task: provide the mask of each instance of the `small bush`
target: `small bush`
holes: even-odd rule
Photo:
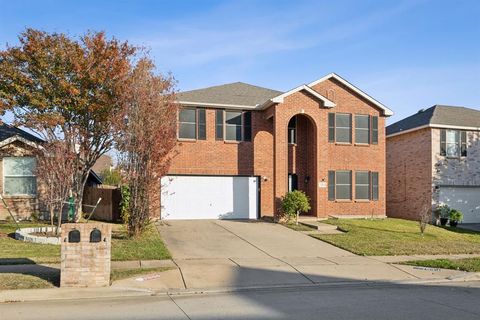
[[[450,209],[451,210],[449,206],[445,204],[441,204],[443,205],[439,205],[435,210],[435,214],[436,218],[449,218],[450,213]]]
[[[455,209],[451,209],[449,215],[450,220],[453,221],[458,222],[462,221],[463,217],[463,213],[460,211]]]
[[[306,212],[311,209],[308,196],[302,191],[294,190],[296,191],[288,192],[282,199],[282,209],[288,220],[291,221],[294,217],[297,225],[298,223],[298,217],[301,212]]]

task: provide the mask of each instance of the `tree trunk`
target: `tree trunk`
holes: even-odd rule
[[[51,226],[53,229],[54,223],[54,208],[53,204],[50,204],[50,218]]]
[[[299,216],[299,212],[297,209],[296,216],[296,225],[298,225]]]
[[[76,197],[76,207],[74,221],[77,222],[81,219],[82,215],[83,207],[82,207],[84,191],[85,186],[88,179],[89,173],[89,172],[85,175],[82,173],[79,174],[80,178],[78,183],[76,184],[74,189],[74,193]]]

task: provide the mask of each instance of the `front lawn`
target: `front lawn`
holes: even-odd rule
[[[418,222],[406,220],[388,218],[386,219],[358,219],[354,220],[346,219],[331,219],[324,222],[336,225],[342,230],[346,232],[345,234],[329,235],[315,234],[311,236],[357,254],[364,255],[400,255],[423,254],[449,254],[472,253],[480,253],[480,233],[460,229],[444,228],[428,225],[425,234],[422,236],[419,231]]]
[[[127,238],[125,231],[121,225],[114,225],[112,237],[112,260],[116,261],[133,260],[153,260],[168,259],[171,257],[158,232],[153,224],[142,236],[135,238]],[[40,263],[60,263],[60,246],[30,243],[16,240],[11,237],[16,229],[16,225],[13,223],[0,222],[0,264],[17,264]],[[43,224],[35,224],[26,222],[21,222],[20,227],[27,227],[40,226]]]
[[[409,265],[436,268],[450,269],[459,270],[470,272],[480,272],[480,258],[467,258],[463,259],[444,259],[426,260],[410,261],[403,263]]]

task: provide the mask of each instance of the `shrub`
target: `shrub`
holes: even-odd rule
[[[282,208],[283,212],[286,216],[289,221],[295,217],[296,224],[298,224],[298,217],[301,212],[306,212],[311,209],[308,196],[302,191],[294,190],[296,191],[288,192],[282,199]]]
[[[450,214],[450,210],[451,210],[449,206],[445,204],[443,204],[436,207],[435,214],[437,218],[449,218]]]
[[[463,213],[460,211],[455,209],[451,209],[449,215],[450,220],[453,221],[458,222],[462,221],[463,217]]]
[[[120,210],[121,217],[124,224],[128,224],[128,222],[130,214],[129,210],[130,202],[130,190],[128,186],[123,184],[120,188],[121,195]]]

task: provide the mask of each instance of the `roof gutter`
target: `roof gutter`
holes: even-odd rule
[[[451,125],[431,124],[426,124],[428,125],[424,125],[406,130],[402,130],[385,136],[388,138],[408,133],[427,128],[446,129],[461,130],[480,131],[480,127],[475,127],[459,126]]]

